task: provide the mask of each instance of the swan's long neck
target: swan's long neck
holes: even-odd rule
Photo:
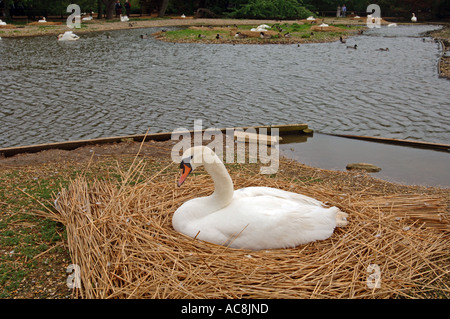
[[[219,209],[229,205],[232,200],[234,191],[233,184],[232,180],[227,171],[224,165],[214,153],[215,157],[213,161],[212,158],[206,158],[204,162],[205,169],[211,176],[214,182],[214,193],[210,197],[211,200],[216,208]]]

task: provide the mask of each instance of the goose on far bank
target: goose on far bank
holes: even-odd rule
[[[248,36],[247,35],[240,32],[237,32],[235,35],[236,38],[247,38]]]
[[[271,35],[267,34],[263,33],[265,32],[260,32],[260,38],[264,38],[269,39],[271,38]]]
[[[417,16],[416,18],[415,13],[412,13],[411,21],[413,22],[417,22]]]
[[[348,214],[334,206],[328,208],[319,200],[301,194],[268,187],[250,187],[234,190],[233,182],[224,165],[217,155],[209,148],[205,146],[196,146],[184,151],[180,165],[182,173],[177,185],[181,186],[191,172],[202,165],[212,178],[214,185],[214,192],[210,196],[194,198],[183,203],[175,212],[172,219],[173,228],[177,231],[193,238],[216,244],[235,248],[255,250],[285,248],[293,247],[315,241],[328,239],[333,233],[336,227],[342,227],[348,224],[347,218]]]

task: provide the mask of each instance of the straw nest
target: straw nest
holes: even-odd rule
[[[448,278],[449,270],[449,224],[446,199],[432,195],[406,194],[384,194],[371,189],[345,194],[340,188],[329,188],[319,182],[306,184],[295,180],[249,173],[244,166],[230,171],[236,188],[259,185],[274,187],[305,194],[339,207],[350,214],[348,227],[336,229],[331,238],[289,249],[253,251],[233,249],[200,241],[176,232],[171,225],[172,216],[177,207],[189,199],[210,194],[213,190],[211,179],[205,172],[194,175],[180,188],[176,187],[175,164],[171,163],[164,169],[148,177],[142,173],[145,164],[141,161],[126,171],[118,171],[119,179],[88,180],[83,176],[76,177],[67,188],[62,190],[58,199],[58,210],[44,213],[66,226],[68,243],[72,262],[80,267],[81,287],[75,291],[78,296],[84,298],[375,298],[449,296]]]

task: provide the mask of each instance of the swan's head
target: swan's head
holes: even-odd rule
[[[182,160],[180,164],[181,174],[180,178],[177,184],[179,188],[184,182],[190,173],[197,168],[205,164],[220,163],[221,161],[214,152],[209,147],[203,146],[195,146],[190,148],[183,153]]]

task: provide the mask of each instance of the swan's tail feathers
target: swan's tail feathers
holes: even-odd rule
[[[348,219],[347,221],[348,214],[342,211],[338,208],[337,207],[333,207],[336,211],[336,227],[343,227],[347,225],[348,223]]]

